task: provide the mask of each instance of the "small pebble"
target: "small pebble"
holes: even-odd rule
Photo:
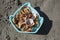
[[[43,40],[48,40],[46,38]]]
[[[8,27],[5,28],[8,30]]]
[[[37,6],[38,2],[35,2],[35,6]]]
[[[21,0],[17,0],[18,6],[22,4],[20,1]]]
[[[12,0],[14,1],[16,0]]]
[[[6,14],[7,18],[8,20],[9,18],[8,13]]]
[[[9,9],[13,8],[11,7],[10,5]]]
[[[1,22],[1,18],[0,20]]]
[[[6,37],[6,40],[10,40],[10,36],[8,34]]]
[[[9,16],[6,18],[9,19]]]
[[[17,36],[16,38],[15,36],[14,40],[18,40]]]
[[[8,16],[8,13],[6,13],[6,16]]]
[[[7,21],[6,19],[5,21]]]
[[[0,14],[0,17],[2,17],[4,16]]]

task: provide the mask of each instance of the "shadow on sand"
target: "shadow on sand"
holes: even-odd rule
[[[44,22],[42,26],[36,34],[45,35],[47,35],[52,27],[52,20],[50,20],[46,14],[40,10],[40,7],[35,7],[35,9],[39,12],[40,16],[42,16],[44,18]]]

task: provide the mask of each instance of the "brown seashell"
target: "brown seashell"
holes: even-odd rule
[[[13,18],[12,22],[13,20],[13,23],[16,23],[15,19]]]
[[[21,19],[18,17],[21,15],[17,14],[16,16],[16,20],[17,20]]]
[[[38,26],[38,21],[36,23]]]
[[[24,12],[27,13],[29,13],[28,7],[26,7],[25,9],[24,7]]]
[[[30,18],[33,16],[31,12],[30,12],[28,16]]]
[[[21,12],[23,14],[25,14],[22,9]]]
[[[25,28],[28,29],[29,27],[29,25],[27,23]]]
[[[21,19],[18,23],[19,28],[21,28],[21,26],[23,22]]]
[[[31,32],[32,30],[32,28],[30,28],[25,31],[26,32]]]
[[[26,30],[26,24],[22,24],[21,27],[22,27],[21,30],[24,31]]]
[[[37,21],[35,21],[35,25],[39,25],[39,22]]]

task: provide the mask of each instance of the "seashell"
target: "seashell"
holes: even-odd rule
[[[27,23],[25,28],[28,29],[29,27],[29,25]]]
[[[31,32],[32,30],[32,28],[30,28],[25,31],[26,32]]]
[[[35,14],[31,13],[33,14],[32,19],[34,20],[35,19],[37,15],[34,13]]]
[[[13,23],[16,23],[15,19],[13,18],[12,22],[13,20]]]
[[[22,12],[20,13],[25,14],[23,10],[20,11]]]
[[[27,13],[29,13],[29,8],[27,6],[25,9],[24,7],[24,12]]]
[[[19,16],[21,15],[17,14],[16,16],[16,20],[19,20]]]
[[[30,12],[29,14],[28,14],[29,19],[30,18],[34,15]]]
[[[22,27],[21,30],[24,31],[26,30],[26,24],[22,24],[21,27]]]
[[[24,21],[19,21],[18,24],[19,28],[23,28],[21,26],[23,22]]]
[[[34,23],[33,19],[28,19],[27,22],[28,25],[33,26],[34,24]]]

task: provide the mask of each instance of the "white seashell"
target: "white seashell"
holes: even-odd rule
[[[34,25],[34,22],[33,19],[28,19],[27,23],[29,24],[30,26],[33,26]],[[30,24],[31,24],[31,25]]]
[[[34,13],[35,14],[31,13],[33,14],[32,19],[34,20],[35,19],[37,15]]]

